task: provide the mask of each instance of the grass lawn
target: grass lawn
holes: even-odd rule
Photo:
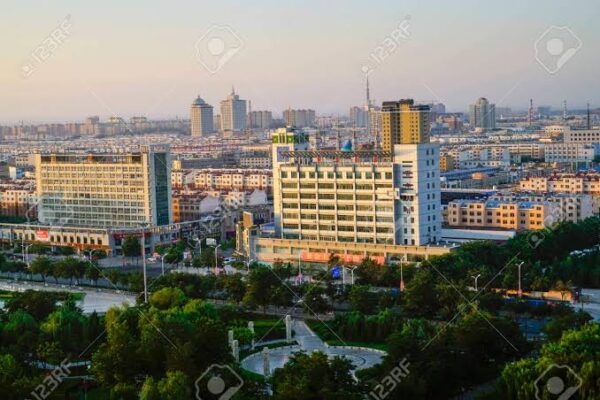
[[[255,336],[257,340],[267,341],[270,340],[282,339],[285,338],[285,324],[284,320],[275,318],[258,318],[254,319],[248,319],[254,321]]]
[[[0,300],[9,300],[13,298],[13,292],[0,290]]]

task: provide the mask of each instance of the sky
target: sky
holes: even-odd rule
[[[390,0],[290,0],[220,1],[108,0],[97,2],[59,0],[4,0],[0,20],[0,124],[79,121],[89,115],[161,118],[188,118],[190,102],[199,94],[216,108],[234,87],[241,98],[252,101],[252,110],[271,110],[277,114],[287,108],[314,108],[318,114],[347,114],[349,107],[365,103],[365,74],[362,67],[370,66],[371,97],[377,102],[404,98],[445,103],[448,111],[463,112],[479,97],[486,97],[499,107],[526,108],[531,97],[536,105],[548,105],[560,108],[564,98],[571,107],[600,106],[600,23],[600,3],[596,0],[495,1],[465,0],[412,1]]]

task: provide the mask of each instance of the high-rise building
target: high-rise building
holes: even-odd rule
[[[191,123],[191,133],[192,137],[199,137],[209,135],[215,132],[214,125],[213,107],[205,102],[199,95],[191,105],[190,117]]]
[[[246,100],[241,100],[232,87],[232,91],[226,100],[221,101],[220,107],[221,109],[221,128],[224,133],[241,133],[245,131],[247,119],[247,105]]]
[[[355,106],[350,108],[349,114],[350,120],[353,126],[353,127],[362,128],[367,127],[368,121],[368,109],[364,107]]]
[[[272,123],[272,111],[253,111],[249,113],[249,124],[250,128],[261,129],[265,130],[270,128]]]
[[[301,132],[283,128],[273,134],[273,185],[275,236],[281,239],[321,242],[341,242],[362,244],[419,246],[439,241],[441,234],[441,205],[439,179],[439,144],[395,144],[392,154],[377,151],[371,152],[307,151],[306,136]]]
[[[469,113],[470,123],[471,128],[478,128],[486,130],[495,129],[496,125],[495,104],[492,104],[485,98],[482,97],[477,100],[475,104],[470,105],[469,109]]]
[[[36,154],[35,161],[37,195],[39,200],[38,211],[39,220],[42,224],[110,228],[137,227],[167,225],[172,221],[171,174],[171,164],[169,147],[162,145],[140,146],[140,152],[122,153],[101,153],[79,154],[74,153],[52,154]]]
[[[427,105],[415,105],[413,99],[405,99],[397,101],[389,101],[383,102],[381,113],[382,115],[382,130],[383,142],[382,149],[393,153],[395,144],[420,144],[429,143],[430,129],[430,107]]]
[[[283,111],[283,118],[286,123],[288,127],[300,128],[311,127],[315,126],[316,114],[314,110],[308,109],[289,109]]]

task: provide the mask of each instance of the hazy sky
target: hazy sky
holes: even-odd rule
[[[464,111],[477,97],[484,96],[501,106],[524,108],[532,96],[536,105],[559,106],[564,98],[574,107],[589,103],[600,107],[600,4],[599,0],[489,1],[474,0],[404,1],[395,0],[209,1],[122,0],[84,1],[5,0],[0,15],[0,123],[80,120],[89,115],[120,116],[144,115],[150,118],[188,116],[190,102],[198,93],[215,108],[234,86],[242,98],[251,100],[253,109],[281,110],[287,108],[314,108],[319,113],[347,113],[348,107],[364,103],[364,74],[360,68],[368,62],[376,66],[370,74],[372,98],[378,101],[410,97],[423,101],[444,101],[449,111]],[[195,47],[199,39],[215,36],[215,26],[228,26],[243,43],[214,75],[199,62]],[[564,65],[552,75],[535,60],[534,43],[552,25],[569,27],[578,38],[564,37],[565,46],[547,46],[549,38],[542,38],[544,64],[566,54]],[[384,43],[407,16],[409,34],[377,65],[370,56]],[[24,65],[32,66],[32,73],[25,78],[22,69]],[[221,55],[205,61],[211,68]],[[67,30],[65,42],[55,30]],[[219,49],[200,40],[201,48]],[[53,31],[58,40],[46,40]],[[226,38],[225,46],[239,39]],[[547,55],[551,47],[557,55]]]

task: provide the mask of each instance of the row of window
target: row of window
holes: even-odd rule
[[[344,171],[337,171],[335,172],[331,171],[327,172],[319,171],[320,172],[308,171],[301,172],[293,171],[281,171],[280,175],[282,179],[289,178],[296,179],[294,178],[319,179],[373,179],[379,180],[383,178],[391,180],[393,176],[392,172],[376,172]]]

